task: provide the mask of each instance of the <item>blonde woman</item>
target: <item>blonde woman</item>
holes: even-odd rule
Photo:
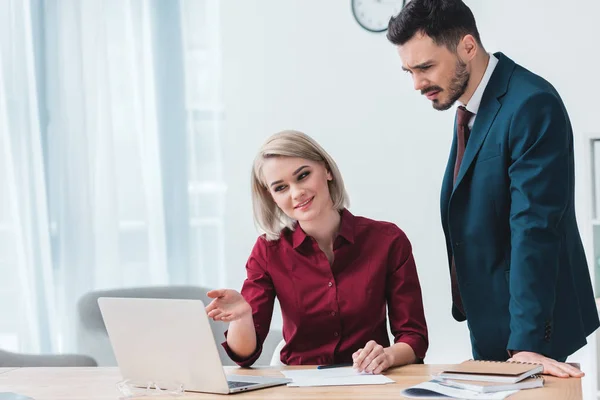
[[[391,367],[418,362],[424,358],[429,343],[420,286],[409,240],[396,225],[352,215],[347,209],[348,199],[340,172],[335,162],[320,145],[307,135],[294,131],[284,131],[270,137],[258,152],[252,172],[252,196],[255,220],[265,234],[259,237],[246,264],[247,274],[241,293],[230,289],[213,290],[207,294],[214,299],[206,308],[209,318],[230,323],[224,346],[231,358],[241,366],[251,366],[261,353],[263,343],[269,331],[275,297],[280,301],[283,318],[283,335],[286,343],[281,352],[281,361],[286,365],[350,363],[360,371],[380,373]],[[386,305],[395,344],[390,345],[386,325]]]

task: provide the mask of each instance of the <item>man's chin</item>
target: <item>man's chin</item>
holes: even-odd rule
[[[434,109],[440,111],[444,111],[450,109],[454,103],[455,102],[441,102],[437,99],[432,101],[432,105]]]

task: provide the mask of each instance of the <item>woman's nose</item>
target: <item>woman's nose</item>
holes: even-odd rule
[[[294,187],[292,193],[292,197],[294,200],[298,200],[303,198],[305,193],[305,191],[303,188],[299,187]]]

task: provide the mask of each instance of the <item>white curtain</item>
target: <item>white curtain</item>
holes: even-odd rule
[[[60,289],[59,305],[66,310],[90,288],[167,283],[164,223],[155,95],[152,46],[148,2],[142,1],[106,0],[102,1],[55,0],[46,2],[46,68],[51,79],[47,83],[48,112],[50,116],[48,128],[48,163],[50,195],[50,218],[58,242],[56,287]],[[122,260],[120,246],[138,246],[134,251],[144,253],[129,262]],[[71,322],[72,311],[59,316],[63,324]],[[71,343],[73,338],[65,337],[63,343]],[[71,325],[62,332],[74,332]]]
[[[0,8],[0,194],[0,268],[3,318],[0,319],[0,339],[12,346],[18,345],[33,351],[39,351],[44,347],[56,346],[56,336],[48,333],[58,331],[54,329],[56,310],[48,219],[46,203],[47,193],[44,176],[44,163],[38,115],[38,100],[35,74],[33,45],[29,2],[15,0],[3,2]]]
[[[0,346],[28,352],[74,351],[75,304],[87,291],[106,288],[176,283],[208,285],[224,281],[223,258],[222,245],[212,246],[210,257],[218,261],[218,273],[195,258],[197,221],[193,214],[202,198],[190,196],[190,187],[209,187],[209,197],[221,196],[224,189],[218,172],[201,182],[193,180],[194,172],[205,166],[196,153],[186,154],[186,144],[196,142],[199,136],[192,122],[197,111],[187,105],[185,98],[200,96],[185,91],[182,77],[181,92],[171,90],[170,78],[156,75],[168,72],[161,63],[165,48],[156,37],[157,18],[162,18],[160,7],[181,8],[177,3],[146,0],[4,0],[0,5],[0,274]],[[165,114],[159,94],[162,88],[180,101],[181,133],[177,134],[176,118],[164,117],[162,132],[160,117]],[[173,38],[181,48],[182,72],[187,82],[194,79],[188,65],[181,26],[176,26]],[[218,234],[223,212],[218,208],[198,223],[203,227],[208,220]],[[203,123],[214,137],[220,113],[213,108]],[[190,160],[179,174],[177,159]]]

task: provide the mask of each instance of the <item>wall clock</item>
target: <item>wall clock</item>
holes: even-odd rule
[[[370,32],[383,32],[387,30],[388,24],[391,17],[397,15],[405,4],[407,0],[351,0],[351,5],[353,16],[361,27]]]

